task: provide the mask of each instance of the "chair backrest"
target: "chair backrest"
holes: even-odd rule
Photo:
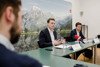
[[[63,37],[65,38],[67,42],[71,42],[71,37],[70,36],[68,37]]]
[[[100,38],[100,35],[97,35],[98,38]]]
[[[37,42],[40,49],[40,43],[41,42],[37,41]]]

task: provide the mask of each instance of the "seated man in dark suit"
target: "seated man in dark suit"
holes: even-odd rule
[[[0,0],[0,67],[42,67],[42,65],[36,60],[24,55],[18,54],[17,51],[16,53],[12,44],[16,43],[18,40],[22,30],[22,22],[23,16],[21,10],[21,1],[19,0]]]
[[[86,40],[82,33],[81,28],[82,24],[81,26],[81,23],[76,23],[76,29],[72,30],[71,33],[71,37],[72,41],[79,41],[80,39],[85,40]],[[80,37],[78,39],[74,36],[77,35]],[[79,24],[80,24],[80,25],[79,26]]]
[[[55,30],[54,31],[55,23],[55,19],[51,18],[50,17],[47,21],[47,25],[48,27],[40,32],[39,39],[39,47],[42,48],[51,46],[58,45],[66,42],[64,41],[66,40],[60,40],[62,41],[57,40],[57,34]],[[70,58],[70,56],[66,56],[69,58]]]
[[[56,45],[58,45],[64,42],[65,41],[58,41],[57,38],[57,34],[55,30],[54,31],[55,23],[55,19],[51,18],[50,17],[47,21],[47,25],[48,27],[40,32],[39,39],[39,47],[42,48],[51,46]]]
[[[82,33],[81,28],[82,28],[82,24],[78,22],[76,24],[76,29],[74,29],[72,30],[70,35],[71,37],[71,41],[78,41],[82,40],[83,41],[87,41],[89,39],[86,39]],[[76,60],[80,54],[84,52],[87,52],[88,51],[90,55],[88,58],[91,58],[92,56],[91,50],[87,49],[80,51],[76,53]],[[80,36],[78,38],[76,37],[75,36],[75,35]],[[86,54],[86,56],[87,56],[87,55]]]

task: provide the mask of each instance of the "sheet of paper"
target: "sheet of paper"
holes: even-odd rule
[[[85,41],[83,42],[88,43],[90,41]]]
[[[61,49],[65,48],[63,49],[67,48],[67,46],[62,44],[63,45],[53,46],[56,48],[63,48]]]
[[[73,50],[75,51],[81,49],[81,48],[80,44],[74,44],[76,45],[72,45]]]
[[[95,43],[100,43],[99,39],[97,38],[95,39],[94,40]]]

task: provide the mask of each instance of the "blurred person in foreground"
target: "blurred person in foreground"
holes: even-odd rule
[[[17,43],[21,33],[22,29],[22,25],[23,15],[21,9],[21,0],[0,0],[0,67],[42,67],[42,66],[38,61],[27,56],[16,53],[14,48],[12,44],[13,44]]]

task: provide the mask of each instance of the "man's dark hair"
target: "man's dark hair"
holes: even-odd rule
[[[0,0],[0,20],[1,18],[3,13],[6,9],[7,7],[11,6],[13,8],[13,12],[16,18],[18,18],[18,11],[20,10],[19,6],[21,6],[21,0]]]
[[[53,18],[49,18],[47,21],[48,24],[50,21],[50,20],[54,20],[55,22],[55,19]]]
[[[76,28],[78,25],[83,25],[79,22],[77,22],[76,24]]]

